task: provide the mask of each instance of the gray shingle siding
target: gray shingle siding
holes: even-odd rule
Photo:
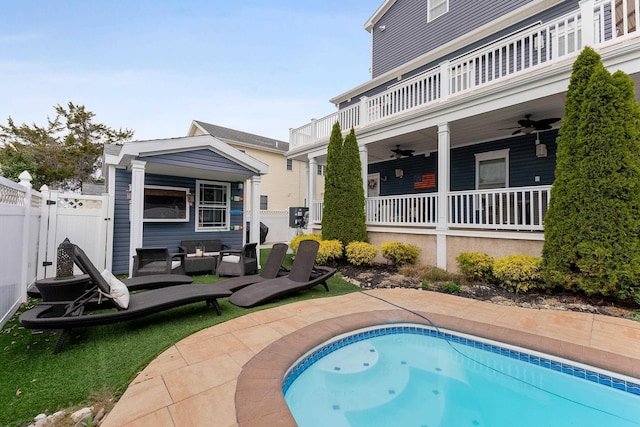
[[[449,12],[427,23],[427,0],[402,0],[396,2],[379,21],[376,26],[385,25],[385,31],[375,33],[373,40],[373,53],[372,74],[374,78],[428,52],[528,3],[533,0],[512,0],[490,1],[466,0],[449,0]]]

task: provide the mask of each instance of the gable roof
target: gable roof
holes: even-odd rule
[[[240,168],[227,167],[225,171],[216,171],[220,175],[230,181],[242,181],[253,175],[262,175],[268,173],[268,166],[262,162],[247,154],[210,135],[195,136],[164,139],[126,142],[121,145],[105,144],[104,149],[104,166],[111,165],[123,167],[128,167],[132,160],[148,160],[148,173],[170,174],[198,178],[205,178],[213,172],[209,167],[197,167],[198,165],[189,163],[192,159],[189,153],[206,153],[226,159],[228,165],[234,164]],[[170,161],[176,163],[176,154],[181,154],[183,158],[182,165],[168,165],[167,155],[172,155]]]
[[[246,132],[228,128],[200,121],[194,120],[191,125],[188,134],[191,136],[195,135],[196,128],[207,134],[211,135],[227,143],[229,143],[262,149],[268,151],[273,151],[283,153],[289,151],[289,144],[286,142]]]

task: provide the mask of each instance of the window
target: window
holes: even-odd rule
[[[476,154],[476,189],[506,188],[509,184],[508,176],[509,164],[509,149]]]
[[[260,198],[260,209],[263,210],[268,210],[268,196],[266,195],[261,195]]]
[[[189,219],[187,197],[188,189],[184,188],[153,186],[145,186],[144,191],[144,197],[143,220],[146,222],[187,222]]]
[[[198,180],[196,183],[196,210],[197,214],[196,231],[207,231],[227,229],[229,227],[230,207],[229,197],[230,195],[230,183],[224,183]]]
[[[443,15],[448,12],[449,8],[449,0],[427,0],[428,3],[427,8],[427,21],[429,22]]]
[[[324,176],[325,175],[326,167],[325,165],[317,165],[317,175],[322,176]]]
[[[287,171],[292,171],[293,169],[293,160],[291,159],[287,159],[286,162],[286,167]]]

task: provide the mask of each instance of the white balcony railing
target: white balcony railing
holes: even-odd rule
[[[552,22],[525,28],[521,31],[461,56],[390,87],[385,91],[370,97],[362,97],[359,102],[322,118],[290,131],[290,147],[294,148],[328,139],[333,125],[337,120],[345,132],[352,127],[358,129],[388,118],[444,101],[449,97],[482,88],[553,63],[578,54],[584,43],[597,47],[639,35],[637,30],[640,26],[640,0],[596,0],[593,4],[593,13],[582,14],[582,10],[578,9]],[[592,35],[593,41],[583,43],[585,31]]]
[[[551,186],[536,186],[534,187],[524,187],[488,190],[463,191],[451,192],[448,196],[448,208],[447,215],[449,227],[498,229],[503,230],[522,230],[539,231],[543,230],[543,220],[548,208]]]
[[[449,193],[447,211],[448,228],[462,228],[504,230],[543,231],[543,220],[548,208],[551,186],[534,186],[488,190],[458,191]],[[437,223],[438,206],[436,193],[373,197],[365,199],[366,225],[417,226],[435,227]],[[312,222],[318,224],[322,221],[323,201],[314,201]]]

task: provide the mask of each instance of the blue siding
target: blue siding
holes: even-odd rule
[[[435,173],[437,178],[437,153],[432,153],[428,158],[423,155],[390,160],[385,162],[376,163],[368,165],[368,173],[380,173],[381,177],[386,177],[386,181],[381,179],[380,186],[380,196],[419,193],[426,193],[438,191],[437,189],[421,190],[414,190],[413,186],[415,178],[427,173]],[[402,169],[404,174],[403,178],[395,178],[395,169]]]
[[[149,157],[145,157],[144,160],[151,163],[180,166],[195,169],[201,169],[209,171],[231,172],[244,173],[248,177],[256,174],[252,171],[226,158],[219,154],[207,149],[193,151],[165,154]]]
[[[241,247],[243,243],[244,230],[211,232],[195,232],[195,203],[189,209],[189,222],[143,223],[143,246],[167,246],[171,253],[176,253],[181,240],[200,239],[220,239],[225,244],[231,247]],[[130,259],[129,248],[130,237],[129,228],[129,203],[125,195],[131,180],[131,173],[119,168],[116,172],[116,193],[114,222],[113,263],[112,271],[116,274],[127,273]],[[145,178],[145,185],[154,185],[189,188],[191,193],[195,193],[196,179],[190,178],[147,174]],[[231,215],[230,222],[233,226],[242,225],[243,201],[232,201],[231,210],[239,213]],[[244,190],[239,190],[237,183],[231,183],[231,196],[239,196],[244,197]],[[152,161],[151,158],[145,160]]]
[[[547,157],[537,158],[535,151],[535,134],[527,135],[453,149],[451,151],[450,163],[451,167],[451,191],[471,190],[475,189],[476,163],[475,154],[509,148],[509,187],[516,187],[542,185],[549,185],[553,184],[556,155],[556,144],[557,130],[540,133],[540,142],[547,145]],[[535,176],[540,176],[540,181],[535,183]]]

